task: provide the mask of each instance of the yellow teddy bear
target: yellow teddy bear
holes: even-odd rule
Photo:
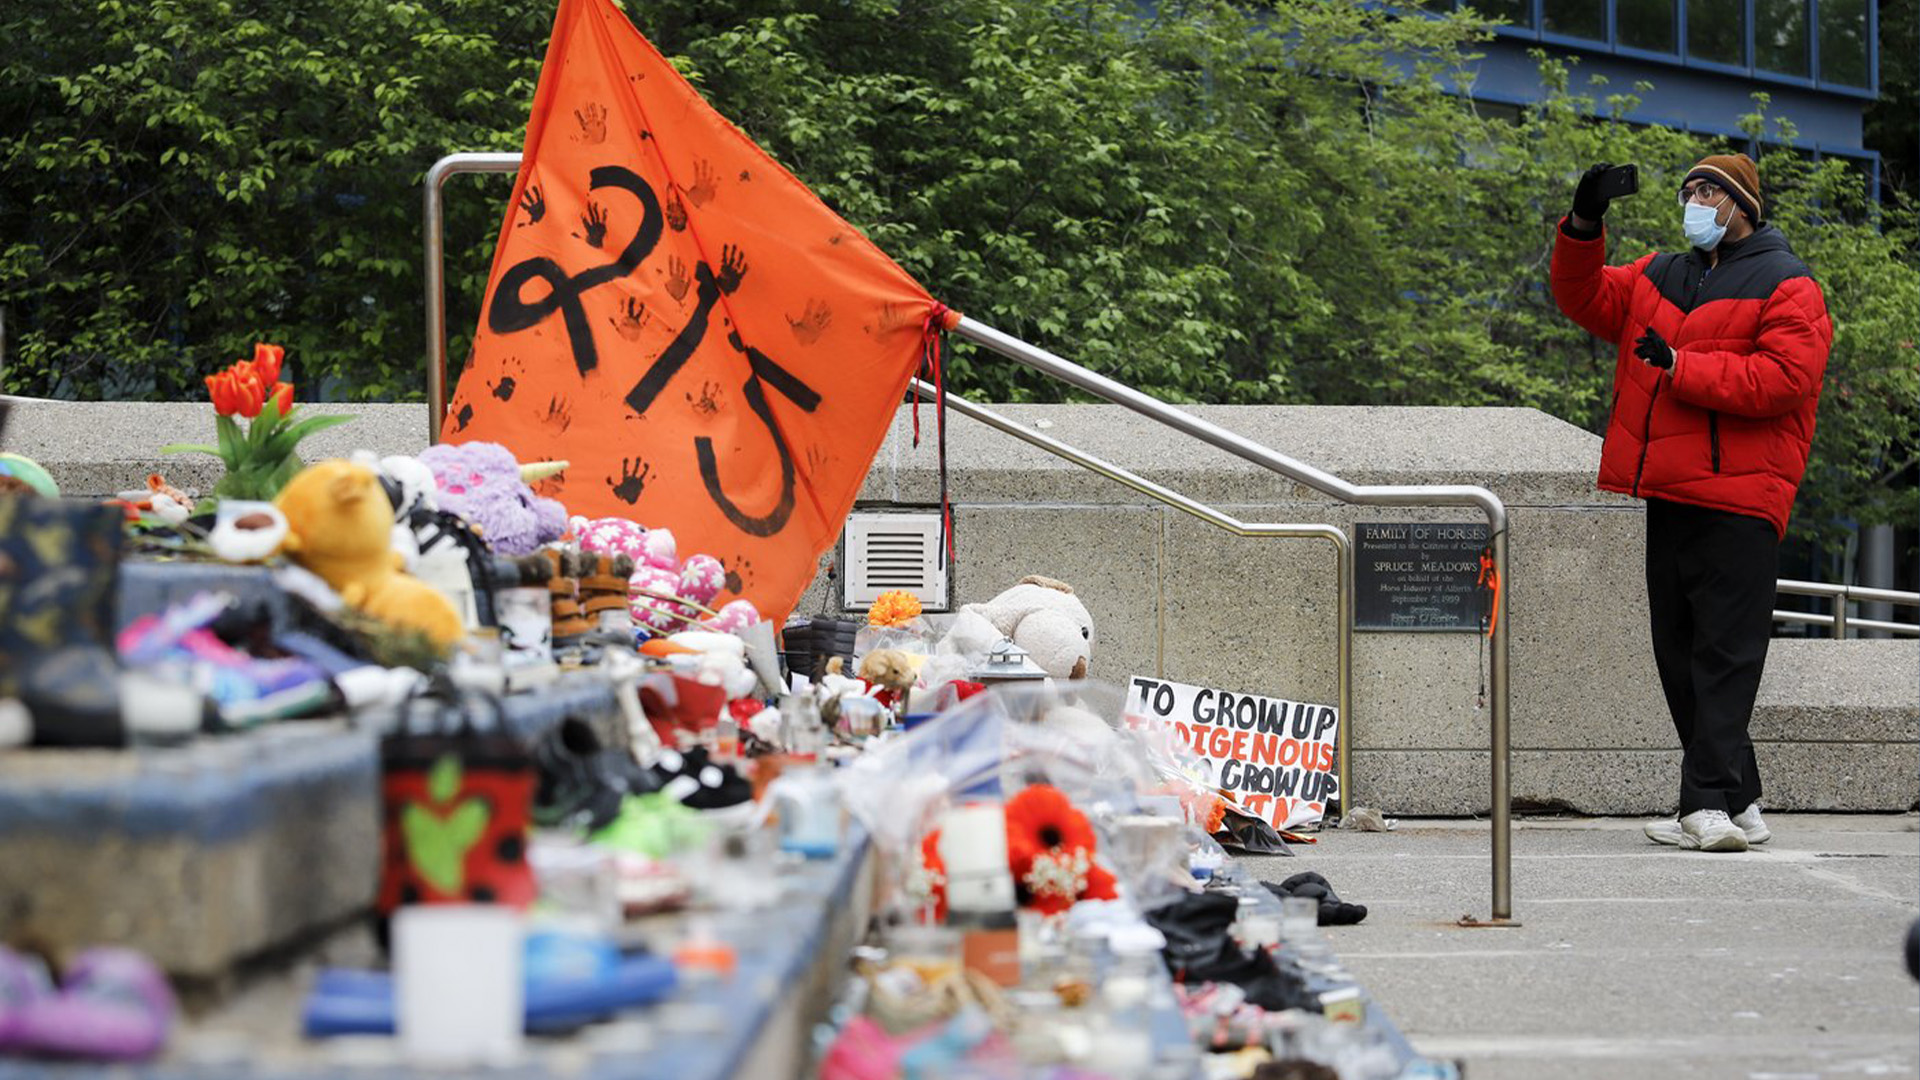
[[[465,629],[454,605],[435,589],[401,572],[402,558],[391,546],[393,508],[375,472],[364,466],[335,458],[314,464],[294,476],[274,501],[290,525],[280,551],[333,586],[347,605],[399,627],[421,631],[443,651],[464,636]]]

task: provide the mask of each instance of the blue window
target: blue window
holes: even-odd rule
[[[1466,0],[1463,4],[1486,16],[1503,20],[1515,26],[1532,28],[1532,0]]]
[[[1808,0],[1756,0],[1754,40],[1756,67],[1766,71],[1804,78],[1810,76],[1810,26]]]
[[[1606,36],[1606,16],[1604,0],[1542,0],[1542,30],[1551,34],[1595,40],[1604,40]]]
[[[1677,52],[1677,14],[1675,0],[1617,0],[1616,15],[1617,43],[1622,46],[1646,51],[1670,54]]]
[[[1868,87],[1870,74],[1868,52],[1869,34],[1866,0],[1822,0],[1819,4],[1819,78],[1823,81],[1858,87]]]
[[[1693,58],[1726,65],[1745,66],[1746,10],[1745,0],[1688,0],[1687,15],[1687,52]]]

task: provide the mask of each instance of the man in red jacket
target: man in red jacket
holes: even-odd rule
[[[1760,779],[1748,728],[1770,638],[1778,548],[1807,460],[1832,329],[1820,288],[1777,229],[1766,223],[1756,165],[1746,154],[1708,156],[1688,172],[1678,196],[1688,251],[1650,255],[1622,267],[1606,266],[1602,220],[1608,207],[1598,181],[1609,165],[1593,165],[1576,188],[1571,213],[1559,223],[1551,269],[1551,286],[1560,309],[1587,331],[1616,345],[1615,397],[1602,451],[1598,487],[1646,499],[1646,570],[1654,660],[1684,754],[1676,819],[1651,822],[1645,832],[1655,842],[1708,851],[1740,851],[1771,836],[1759,813]]]

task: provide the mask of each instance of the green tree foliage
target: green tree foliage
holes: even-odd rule
[[[0,9],[0,239],[0,302],[6,305],[10,337],[4,389],[71,396],[199,397],[201,376],[265,339],[286,345],[304,397],[319,377],[338,376],[358,398],[417,393],[421,334],[420,182],[426,166],[448,149],[517,149],[552,14],[537,5],[458,0],[292,0],[280,4],[226,0],[35,0]],[[460,199],[453,210],[454,225],[476,238],[498,222],[499,209]],[[453,284],[469,293],[482,285],[470,277]]]
[[[1525,111],[1476,109],[1467,72],[1486,25],[1470,12],[1422,14],[1349,0],[1268,0],[1264,3],[989,0],[629,0],[634,21],[729,116],[948,304],[1172,401],[1528,405],[1598,431],[1608,401],[1615,354],[1559,316],[1544,285],[1553,227],[1582,168],[1596,159],[1640,163],[1644,190],[1608,217],[1615,261],[1681,242],[1674,191],[1686,165],[1725,145],[1617,120],[1643,88],[1603,86],[1543,57],[1550,97]],[[345,0],[277,6],[228,0],[51,0],[0,14],[6,41],[35,43],[0,60],[0,291],[15,341],[3,384],[12,391],[178,395],[207,366],[262,336],[287,343],[303,380],[327,375],[347,397],[412,396],[420,385],[420,180],[441,153],[517,146],[551,13],[550,6]],[[1912,208],[1870,209],[1842,164],[1811,165],[1784,151],[1762,156],[1773,215],[1823,280],[1840,330],[1800,521],[1911,519],[1912,490],[1897,499],[1882,480],[1912,455],[1920,294]],[[460,180],[449,203],[450,352],[463,356],[507,187],[497,180]],[[966,348],[952,350],[954,385],[981,400],[1050,400],[1063,391],[1025,370]],[[1771,140],[1780,121],[1755,116]]]
[[[1883,183],[1911,197],[1920,197],[1920,107],[1915,106],[1920,100],[1920,4],[1907,0],[1884,0],[1878,6],[1880,96],[1864,111],[1863,145],[1882,154]]]

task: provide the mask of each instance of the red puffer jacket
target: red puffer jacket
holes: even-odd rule
[[[1717,265],[1710,268],[1702,251],[1649,255],[1623,268],[1605,266],[1605,236],[1584,240],[1568,235],[1563,219],[1552,258],[1551,287],[1560,309],[1590,333],[1616,344],[1615,398],[1603,445],[1598,485],[1603,490],[1688,503],[1767,519],[1782,536],[1807,463],[1821,384],[1833,333],[1822,292],[1778,230],[1766,224],[1739,243],[1722,243]],[[1634,355],[1634,344],[1649,325],[1668,341],[1676,356],[1669,372],[1653,368]]]

